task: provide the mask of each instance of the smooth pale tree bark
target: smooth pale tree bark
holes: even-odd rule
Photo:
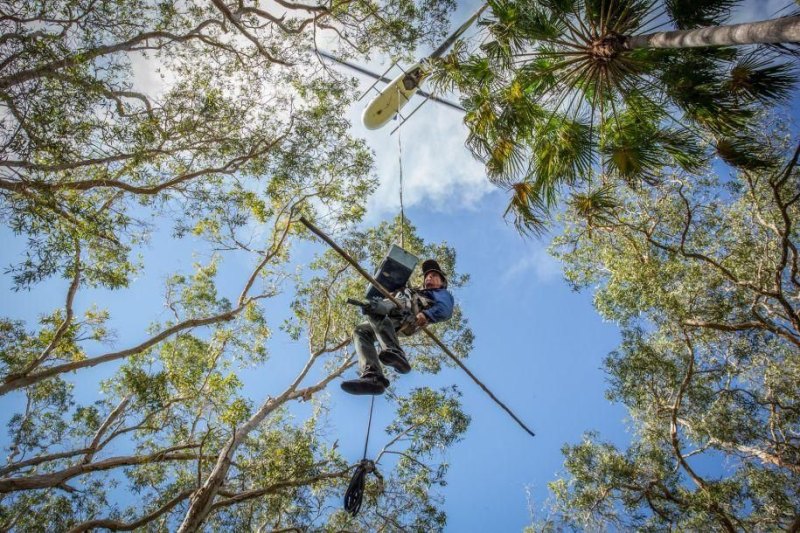
[[[0,493],[7,493],[16,491],[64,487],[66,482],[75,477],[90,473],[111,470],[122,467],[133,466],[145,464],[173,461],[192,461],[198,458],[197,453],[180,453],[179,450],[198,448],[199,444],[189,444],[175,447],[148,455],[140,456],[122,456],[109,458],[101,461],[86,464],[82,463],[55,472],[15,478],[0,478]]]
[[[463,43],[432,67],[431,80],[440,90],[458,89],[466,105],[467,144],[474,156],[485,164],[488,179],[511,195],[504,216],[513,215],[517,229],[524,233],[545,231],[559,202],[594,174],[627,182],[646,182],[669,166],[693,173],[704,167],[712,153],[735,167],[766,165],[746,149],[744,133],[765,105],[788,98],[795,85],[794,69],[787,54],[772,50],[756,58],[749,55],[753,44],[800,43],[800,15],[724,26],[730,8],[743,0],[710,1],[632,0],[599,0],[595,2],[514,0],[492,2],[492,11],[483,23],[488,34],[480,47],[473,51]],[[687,53],[697,47],[709,47],[708,54]],[[667,62],[660,48],[673,50]],[[652,31],[663,26],[670,31]],[[724,54],[712,49],[725,47]]]
[[[788,461],[780,455],[757,447],[738,443],[725,441],[712,436],[708,436],[708,444],[729,451],[741,454],[745,456],[758,458],[762,463],[772,465],[789,470],[796,474],[800,474],[800,464],[796,464]],[[693,424],[684,419],[678,418],[676,420],[678,424],[694,432]]]
[[[701,28],[689,30],[678,30],[626,37],[624,48],[630,50],[641,48],[684,48],[716,46],[730,46],[756,44],[768,44],[800,42],[800,16],[795,16],[756,22]]]

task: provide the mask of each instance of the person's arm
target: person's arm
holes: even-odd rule
[[[430,307],[422,312],[429,323],[435,323],[447,320],[452,316],[454,304],[454,299],[451,293],[446,289],[444,290],[439,290],[432,293],[434,304]]]

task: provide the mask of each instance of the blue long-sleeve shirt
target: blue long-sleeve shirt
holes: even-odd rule
[[[419,292],[434,303],[428,308],[422,311],[427,318],[429,322],[434,323],[441,322],[447,320],[452,316],[454,305],[454,299],[450,291],[444,288],[437,289],[424,289]]]

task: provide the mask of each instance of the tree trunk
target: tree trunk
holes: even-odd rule
[[[625,49],[630,50],[641,48],[681,48],[759,44],[800,42],[800,15],[757,22],[695,29],[660,32],[645,35],[631,36],[627,38],[624,45]]]

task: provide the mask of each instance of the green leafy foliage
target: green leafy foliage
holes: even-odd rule
[[[457,44],[448,55],[431,65],[433,84],[443,90],[458,89],[467,112],[465,122],[470,131],[466,146],[485,164],[488,178],[512,195],[507,212],[522,233],[543,233],[562,199],[574,190],[606,185],[591,181],[597,176],[618,180],[634,188],[652,182],[661,173],[675,168],[698,173],[716,155],[740,169],[769,166],[774,162],[760,158],[760,151],[746,151],[740,142],[736,157],[728,150],[715,154],[711,148],[724,145],[731,136],[753,137],[761,108],[785,100],[796,80],[794,68],[779,55],[779,49],[685,48],[678,36],[665,48],[651,48],[646,36],[656,29],[664,32],[664,13],[678,31],[722,24],[739,0],[611,0],[561,1],[505,0],[489,2],[491,13],[479,23],[486,31],[481,45],[474,49]]]
[[[741,170],[728,181],[713,175],[690,178],[681,174],[667,175],[646,189],[633,190],[619,186],[590,191],[572,203],[566,215],[567,232],[556,241],[554,251],[565,261],[567,278],[578,288],[595,286],[595,305],[602,316],[622,327],[622,344],[604,361],[609,380],[608,398],[627,407],[632,425],[632,444],[625,450],[603,441],[599,435],[589,432],[581,443],[564,446],[565,472],[550,486],[555,497],[550,517],[531,526],[530,530],[558,530],[562,528],[640,530],[782,530],[794,527],[800,508],[796,487],[800,479],[798,429],[798,347],[800,343],[796,304],[800,284],[797,278],[798,157],[772,138],[761,138],[759,144],[773,143],[771,158],[783,147],[784,165]],[[764,126],[767,131],[780,131],[780,127]]]
[[[327,415],[325,389],[353,365],[347,346],[356,317],[349,307],[323,306],[318,294],[290,309],[278,295],[292,285],[293,245],[308,237],[299,222],[301,216],[323,221],[356,236],[376,256],[384,250],[386,227],[355,231],[376,182],[367,144],[350,136],[347,109],[355,97],[355,84],[327,68],[313,55],[320,37],[340,56],[405,51],[441,37],[455,4],[449,0],[347,2],[313,7],[287,4],[279,16],[259,2],[174,3],[66,0],[54,2],[8,2],[3,6],[0,87],[0,219],[27,245],[21,255],[5,257],[5,272],[16,289],[40,289],[47,281],[58,298],[37,301],[40,320],[26,323],[13,316],[0,319],[0,394],[22,398],[19,412],[9,413],[7,460],[0,470],[0,529],[28,531],[114,529],[190,530],[325,529],[350,519],[336,512],[351,466],[337,451],[336,434]],[[414,507],[394,495],[407,485],[422,493],[443,481],[442,451],[460,438],[468,424],[453,393],[443,394],[403,412],[440,408],[446,420],[427,418],[413,430],[430,438],[433,448],[408,449],[404,454],[442,476],[394,476],[400,464],[386,460],[387,492],[381,507],[411,529],[445,523],[440,499],[433,493]],[[137,308],[128,314],[142,321],[119,338],[114,333],[123,317],[93,303],[129,298],[130,290],[143,291],[140,279],[160,277],[150,249],[170,234],[179,244],[158,250],[170,267],[164,278],[163,304],[149,315]],[[316,282],[338,295],[355,289],[354,277],[300,268],[297,282],[302,295]],[[460,314],[443,332],[463,357],[468,353],[472,337]],[[446,245],[423,244],[409,224],[407,236],[452,269],[456,257]],[[295,344],[275,350],[274,329],[288,314]],[[439,363],[430,347],[419,345],[420,368]],[[295,368],[310,339],[306,363],[284,382],[272,378]],[[364,519],[364,530],[376,530],[380,517],[375,513]],[[158,302],[160,294],[137,294],[135,302]],[[318,325],[334,324],[327,340]],[[312,413],[289,407],[307,401]],[[467,277],[452,273],[456,286]]]

